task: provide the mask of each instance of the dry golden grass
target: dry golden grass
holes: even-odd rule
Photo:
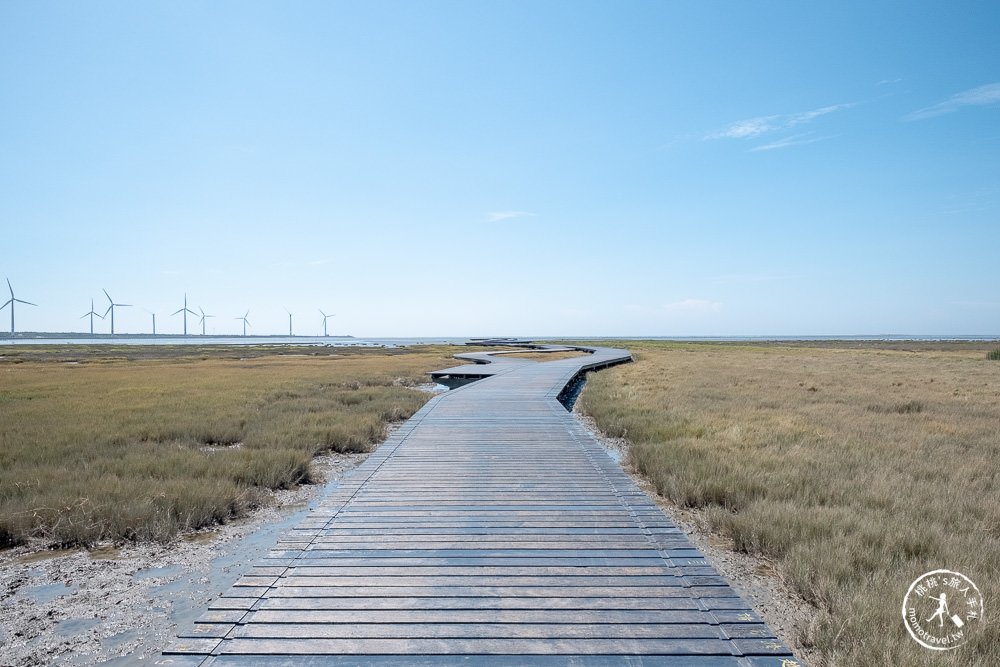
[[[628,346],[638,362],[591,375],[581,397],[581,406],[610,435],[627,437],[632,444],[628,460],[676,505],[706,508],[711,528],[733,539],[737,549],[776,560],[782,577],[818,609],[818,624],[799,641],[819,651],[823,665],[1000,665],[1000,625],[995,622],[1000,595],[1000,365],[986,359],[986,352],[996,344],[845,347],[793,347],[639,343]],[[966,645],[948,652],[925,650],[908,636],[901,615],[902,601],[912,580],[935,568],[962,572],[978,584],[986,602],[986,620]]]
[[[120,349],[21,345],[0,350],[0,545],[38,538],[60,544],[86,544],[105,539],[169,540],[179,531],[228,520],[262,501],[264,491],[310,481],[309,460],[321,451],[366,451],[383,438],[387,423],[410,417],[430,396],[409,387],[429,381],[425,373],[451,363],[452,348],[298,350],[308,356],[281,356],[276,348],[155,349],[124,346]]]

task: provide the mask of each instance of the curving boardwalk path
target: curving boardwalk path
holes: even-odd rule
[[[579,372],[630,360],[625,350],[590,348],[593,355],[544,363],[496,356],[488,366],[464,366],[435,373],[444,382],[474,372],[488,378],[435,397],[348,477],[312,514],[170,646],[156,664],[193,665],[603,665],[796,666],[793,656],[556,398]],[[484,354],[457,355],[481,363],[491,360]]]

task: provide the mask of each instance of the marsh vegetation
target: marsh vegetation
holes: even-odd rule
[[[996,343],[757,345],[639,343],[628,346],[637,362],[590,375],[579,402],[582,410],[594,417],[604,433],[629,439],[628,461],[673,504],[698,509],[710,529],[731,539],[737,550],[765,557],[776,564],[780,576],[817,610],[817,621],[797,640],[819,652],[823,665],[1000,665],[1000,626],[992,620],[977,628],[968,644],[950,652],[925,650],[908,636],[900,611],[908,587],[920,574],[941,568],[961,572],[977,583],[990,609],[1000,597],[1000,371],[984,355]]]
[[[431,397],[411,387],[427,382],[426,372],[453,363],[454,347],[413,347],[388,350],[364,348],[176,346],[17,346],[0,347],[0,546],[36,540],[41,544],[85,545],[104,540],[169,540],[179,532],[235,518],[262,502],[269,490],[312,481],[309,461],[321,451],[367,451],[383,439],[388,424],[408,418]]]

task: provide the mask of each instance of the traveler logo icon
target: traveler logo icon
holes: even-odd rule
[[[977,630],[983,615],[983,603],[981,594],[975,584],[963,574],[946,570],[936,570],[923,575],[912,583],[905,597],[902,611],[905,624],[910,635],[920,644],[933,650],[948,650],[956,648],[967,642],[973,631]]]

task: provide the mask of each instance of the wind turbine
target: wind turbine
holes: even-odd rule
[[[293,337],[292,328],[292,314],[286,307],[285,309],[287,313],[288,311],[289,317],[289,337]]]
[[[17,302],[38,307],[36,304],[19,299],[16,298],[13,291],[8,277],[7,280],[11,298],[0,307],[0,311],[8,305],[11,307],[11,337],[13,337],[15,333],[14,312],[14,304]]]
[[[205,336],[205,320],[210,317],[214,317],[214,315],[206,314],[200,306],[199,308],[201,315],[200,322],[202,326],[202,335]]]
[[[187,307],[186,292],[184,298],[184,304],[183,308],[178,310],[171,314],[171,316],[181,313],[183,313],[183,335],[187,336],[186,316],[188,312],[195,316],[198,314],[191,310]]]
[[[320,308],[319,311],[323,317],[324,337],[328,336],[327,331],[327,320],[331,317],[335,316],[334,314],[328,315]]]
[[[146,310],[150,315],[151,313],[152,319],[152,335],[156,336],[156,315],[154,312]]]
[[[95,315],[104,320],[104,316],[94,311],[94,303],[92,298],[91,308],[89,312],[80,317],[82,319],[90,316],[90,334],[93,335],[94,334],[93,323],[93,318]]]
[[[244,316],[233,318],[239,320],[243,320],[243,336],[246,337],[246,328],[249,323],[247,319],[249,313],[249,309]]]
[[[107,292],[106,289],[101,288],[104,292],[109,300],[110,304],[108,309],[104,315],[106,317],[109,311],[111,315],[111,335],[114,335],[114,307],[130,307],[132,304],[116,304]]]

